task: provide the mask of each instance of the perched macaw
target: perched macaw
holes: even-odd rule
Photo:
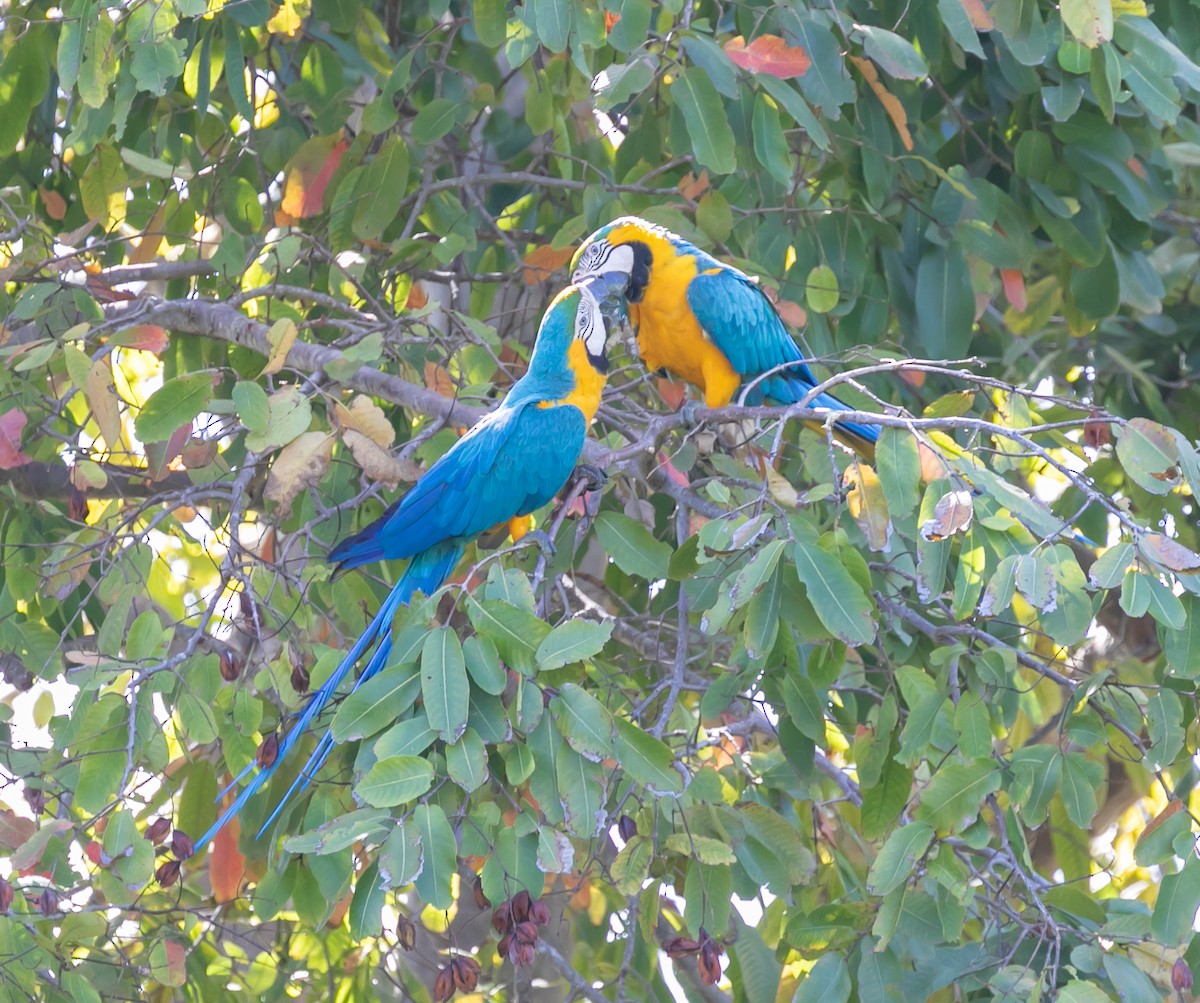
[[[635,216],[619,218],[594,232],[578,250],[572,262],[573,282],[590,286],[605,306],[615,298],[627,309],[643,361],[650,370],[666,370],[701,389],[707,407],[722,407],[737,399],[743,386],[750,385],[744,402],[752,406],[768,401],[784,405],[799,402],[817,383],[801,351],[765,294],[747,274],[722,262],[672,232]],[[853,447],[869,454],[879,434],[875,426],[846,421],[835,425]],[[854,410],[830,394],[822,393],[810,402],[815,408]]]
[[[372,524],[338,544],[329,556],[343,570],[386,559],[409,559],[409,564],[369,625],[329,678],[313,695],[281,741],[274,759],[262,766],[196,845],[204,846],[271,778],[313,720],[325,708],[351,669],[375,646],[352,691],[384,667],[392,646],[391,626],[396,610],[419,591],[429,595],[444,583],[473,539],[491,528],[530,513],[549,502],[569,480],[584,445],[585,433],[598,408],[608,366],[605,351],[607,332],[597,301],[587,289],[572,286],[562,291],[544,314],[527,372],[510,390],[496,410],[484,417],[438,459],[417,483]],[[333,740],[327,729],[259,835],[274,821],[291,795],[309,782],[332,750]],[[254,769],[253,763],[235,780],[235,784]]]

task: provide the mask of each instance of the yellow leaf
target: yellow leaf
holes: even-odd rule
[[[937,542],[964,531],[970,526],[973,519],[973,498],[967,490],[958,490],[946,493],[936,504],[933,518],[925,522],[920,528],[921,536],[928,541]]]
[[[266,375],[279,372],[285,363],[288,352],[296,340],[298,331],[295,322],[289,318],[284,318],[272,325],[267,334],[271,351],[266,365],[260,375]]]
[[[335,406],[335,421],[340,429],[350,429],[362,433],[383,449],[387,449],[393,444],[395,436],[394,429],[381,408],[368,396],[360,394],[355,397],[348,408],[338,402]]]
[[[843,476],[843,482],[849,490],[847,501],[850,513],[864,534],[871,550],[881,552],[889,550],[892,525],[881,482],[872,466],[857,461],[847,468]]]
[[[301,434],[281,450],[271,467],[264,493],[267,498],[278,503],[281,518],[285,518],[290,514],[293,501],[304,488],[316,484],[327,470],[332,456],[333,437],[325,432],[311,431]]]
[[[775,500],[786,507],[795,508],[798,504],[798,494],[794,486],[781,474],[770,465],[766,465],[765,474],[768,488]]]
[[[92,363],[87,373],[85,395],[94,417],[101,431],[109,452],[116,450],[120,442],[121,426],[119,399],[114,383],[110,360],[107,356]]]
[[[913,140],[907,124],[907,114],[901,102],[886,87],[880,80],[874,64],[864,57],[850,56],[851,61],[858,67],[864,78],[881,103],[892,122],[906,150],[911,152],[914,148]]]
[[[311,9],[311,0],[283,0],[272,17],[268,21],[266,27],[271,33],[293,38],[299,33],[305,19]]]
[[[402,459],[393,455],[366,435],[352,428],[343,427],[340,434],[359,466],[368,477],[393,488],[400,483],[414,481],[422,474],[419,466],[411,461]]]

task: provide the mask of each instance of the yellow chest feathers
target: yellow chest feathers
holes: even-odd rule
[[[652,370],[664,369],[699,388],[711,406],[720,406],[728,402],[741,381],[724,354],[706,335],[687,302],[687,286],[697,274],[696,261],[692,256],[675,254],[665,260],[656,257],[641,302],[630,306],[630,320],[636,329],[639,350],[645,365]]]
[[[589,360],[583,340],[577,339],[570,344],[567,354],[567,364],[574,377],[575,383],[573,390],[561,399],[545,402],[542,407],[569,405],[575,406],[582,412],[589,423],[593,420],[599,405],[602,392],[606,382],[606,376],[596,370]]]

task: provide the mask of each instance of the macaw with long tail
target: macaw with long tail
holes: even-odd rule
[[[527,372],[510,390],[496,410],[485,416],[436,461],[411,489],[372,524],[335,546],[329,557],[343,570],[386,559],[409,559],[409,564],[371,622],[328,679],[311,697],[271,757],[260,754],[257,772],[196,845],[202,848],[271,778],[362,657],[375,647],[352,689],[356,689],[383,668],[391,651],[393,615],[418,592],[430,595],[450,576],[469,543],[482,533],[513,518],[528,515],[549,502],[569,480],[583,448],[586,430],[597,410],[608,367],[605,351],[607,332],[597,301],[587,289],[571,286],[557,295],[542,320]],[[334,740],[326,729],[291,786],[259,832],[261,837],[293,794],[305,787],[332,751]],[[252,763],[230,787],[256,768]]]
[[[783,405],[800,402],[817,384],[800,349],[762,289],[745,273],[720,261],[674,233],[637,217],[627,216],[601,227],[586,240],[572,260],[572,282],[591,286],[606,306],[614,297],[627,309],[642,359],[650,370],[665,370],[700,388],[708,407],[723,407],[736,400],[745,386],[745,404],[757,405],[767,401]],[[876,426],[841,420],[834,427],[853,448],[870,456],[879,434]],[[828,393],[820,393],[810,403],[815,408],[844,411],[853,409]]]

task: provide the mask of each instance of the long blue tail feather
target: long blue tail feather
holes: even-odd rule
[[[325,709],[352,668],[372,646],[376,646],[371,658],[353,686],[351,693],[382,669],[391,651],[392,643],[391,625],[397,609],[408,603],[417,591],[429,594],[441,586],[456,565],[464,549],[459,542],[444,541],[413,558],[375,616],[330,676],[311,697],[280,743],[275,760],[269,767],[260,768],[229,806],[195,844],[196,851],[201,850],[275,775],[281,765],[302,738],[311,722]],[[327,728],[304,766],[258,833],[258,838],[274,822],[293,794],[304,789],[331,752],[334,743]],[[218,801],[255,768],[252,762],[218,795]]]

